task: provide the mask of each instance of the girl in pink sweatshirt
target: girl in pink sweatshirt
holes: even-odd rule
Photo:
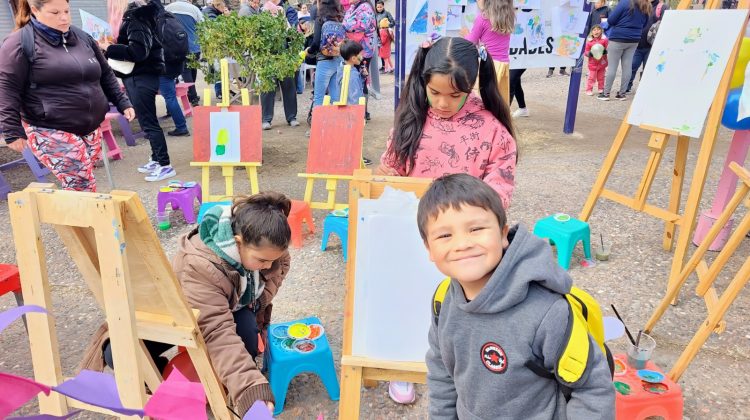
[[[498,91],[494,65],[485,52],[479,51],[473,43],[462,38],[442,38],[433,45],[424,44],[419,48],[395,116],[395,123],[377,171],[381,174],[435,178],[449,173],[468,173],[483,180],[499,193],[506,209],[509,205],[513,191],[516,162],[516,144],[508,105],[502,99]],[[471,91],[479,75],[479,90],[481,97],[475,96]]]
[[[605,75],[608,64],[607,54],[608,40],[600,25],[597,24],[592,27],[589,37],[587,39],[585,47],[585,56],[588,57],[588,68],[589,70],[586,87],[586,95],[593,96],[593,88],[595,83],[598,83],[599,92],[604,90]],[[593,48],[597,45],[601,45],[601,47]]]

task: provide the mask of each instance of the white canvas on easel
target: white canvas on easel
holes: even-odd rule
[[[403,202],[386,202],[376,199],[359,199],[357,242],[354,301],[352,355],[387,361],[422,362],[428,349],[427,335],[431,321],[430,307],[432,296],[438,284],[444,277],[430,260],[418,231],[416,219],[416,200],[405,208]]]
[[[734,44],[726,41],[734,39],[743,31],[747,10],[670,10],[665,13],[652,48],[629,114],[628,123],[638,126],[645,125],[678,132],[683,135],[695,138],[700,138],[709,109],[718,89],[724,70],[727,66]]]

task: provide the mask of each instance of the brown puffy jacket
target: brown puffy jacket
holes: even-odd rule
[[[232,402],[241,417],[256,400],[275,401],[268,382],[259,370],[253,359],[247,351],[242,340],[237,334],[232,312],[239,299],[240,281],[240,274],[205,245],[200,238],[197,228],[179,239],[179,250],[173,261],[173,269],[191,306],[200,311],[198,323],[205,340],[212,364],[221,381],[226,387]],[[257,315],[258,329],[264,329],[269,325],[273,298],[276,294],[289,270],[290,256],[287,252],[268,269],[259,271],[265,282],[265,287],[259,299],[260,305]]]

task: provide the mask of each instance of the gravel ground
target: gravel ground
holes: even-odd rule
[[[531,117],[517,121],[520,156],[510,220],[532,226],[537,219],[558,211],[578,215],[595,179],[596,174],[630,102],[601,102],[581,94],[575,134],[561,134],[569,77],[557,75],[548,79],[542,69],[527,72],[523,77]],[[588,269],[573,261],[570,272],[577,284],[591,292],[601,304],[605,315],[611,315],[609,304],[614,302],[632,330],[644,324],[663,293],[673,256],[661,248],[662,223],[608,201],[600,201],[590,220],[594,239],[600,235],[614,247],[611,260]],[[747,392],[744,387],[750,365],[750,300],[747,292],[738,297],[727,317],[728,325],[725,334],[711,337],[680,381],[684,390],[686,418],[736,419],[750,417]],[[319,249],[324,212],[316,211],[317,233],[307,236],[302,249],[292,249],[292,269],[275,301],[274,320],[281,321],[316,315],[324,323],[338,369],[341,349],[344,266],[338,239],[333,239],[325,253]],[[72,375],[86,344],[103,317],[55,233],[46,227],[43,234],[53,291],[54,309],[64,374]],[[283,111],[278,102],[274,129],[264,133],[264,162],[259,175],[261,188],[280,191],[301,199],[305,183],[295,175],[304,169],[306,158],[305,124],[297,129],[282,125]],[[705,317],[705,304],[691,292],[696,282],[692,277],[678,306],[671,308],[653,332],[658,344],[654,360],[665,369],[672,365]],[[337,418],[337,403],[329,401],[318,378],[303,374],[292,381],[282,419],[315,419],[322,412],[326,418]],[[147,160],[151,150],[142,138],[137,147],[122,146],[126,158],[111,164],[118,188],[137,191],[149,212],[155,213],[157,185],[144,182],[134,169]],[[647,156],[645,132],[634,129],[620,156],[607,187],[630,195],[638,185]],[[410,406],[399,406],[388,400],[386,383],[362,392],[362,418],[426,418],[426,387],[417,385],[418,401]],[[365,129],[365,155],[376,161],[382,152],[393,115],[392,76],[382,76],[384,98],[370,103],[373,119]],[[0,371],[33,377],[27,337],[19,321],[3,333],[0,339]],[[200,180],[199,170],[188,167],[193,152],[190,138],[168,138],[171,156],[180,180]],[[717,145],[702,207],[709,208],[732,133],[722,129]],[[650,197],[650,203],[666,206],[674,151],[673,143],[665,155]],[[16,262],[7,205],[0,206],[0,262]],[[175,254],[177,237],[190,229],[180,214],[172,214],[173,229],[158,233],[168,258]],[[16,190],[34,180],[27,168],[17,168],[4,173]],[[746,240],[730,261],[733,275],[750,252],[750,243]],[[103,168],[96,170],[101,193],[110,191]],[[300,96],[300,122],[304,121],[309,101],[309,93]],[[0,311],[16,305],[10,295],[0,297]],[[249,191],[247,180],[238,175],[235,188],[237,192]],[[695,164],[697,141],[692,141],[687,174]],[[38,413],[36,400],[21,409],[17,414]],[[1,148],[0,163],[15,157],[12,150]],[[727,285],[731,275],[723,274],[717,282],[720,290]],[[624,351],[624,338],[609,344],[617,351]],[[218,175],[211,188],[222,188]],[[171,129],[171,121],[164,120],[164,129]],[[104,416],[85,415],[80,418],[100,418]],[[580,247],[574,257],[581,259]]]

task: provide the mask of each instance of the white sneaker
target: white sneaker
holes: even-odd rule
[[[151,160],[146,164],[137,168],[138,172],[146,174],[151,174],[155,169],[159,167],[159,166],[158,162],[152,161]]]
[[[528,117],[531,115],[530,114],[527,108],[519,108],[513,112],[512,116],[513,118],[524,117]]]
[[[392,400],[397,403],[402,404],[410,404],[414,403],[416,399],[416,395],[413,383],[406,382],[392,381],[389,384],[389,395]]]
[[[270,122],[263,122],[262,125],[262,130],[270,130],[272,127]]]
[[[176,172],[171,165],[163,166],[156,165],[159,167],[152,172],[152,173],[145,177],[145,180],[149,182],[154,182],[159,181],[176,176]]]
[[[298,121],[295,119],[294,119],[290,121],[289,124],[292,127],[298,127],[300,125]]]

